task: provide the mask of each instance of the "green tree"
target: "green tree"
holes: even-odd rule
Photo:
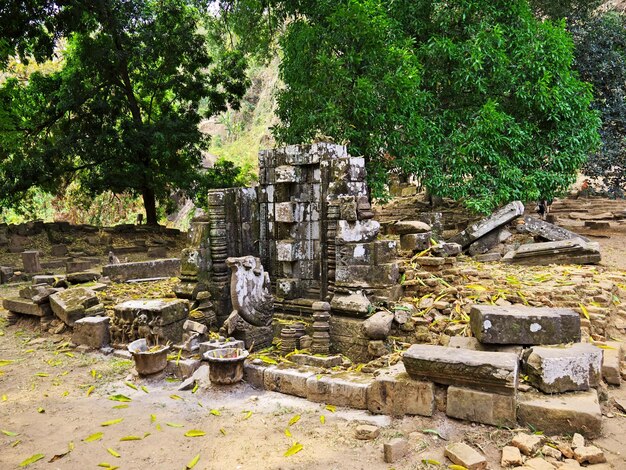
[[[0,204],[18,204],[21,197],[32,187],[54,191],[76,177],[81,186],[94,195],[109,190],[116,192],[127,190],[142,196],[148,224],[157,224],[156,202],[177,188],[193,193],[206,185],[207,175],[200,172],[201,150],[207,147],[207,139],[197,130],[200,119],[236,106],[246,88],[245,61],[239,52],[223,50],[218,54],[211,54],[206,35],[199,32],[201,16],[193,0],[94,0],[35,0],[28,2],[10,0],[0,11],[0,59],[5,62],[16,51],[24,59],[31,57],[41,60],[56,53],[64,56],[63,70],[49,74],[33,73],[26,82],[8,79],[0,89]],[[54,51],[60,38],[68,38],[66,51]]]
[[[526,0],[460,0],[448,1],[422,0],[306,0],[288,1],[273,0],[266,12],[274,12],[286,19],[285,33],[281,39],[282,52],[281,75],[286,87],[278,93],[278,113],[282,123],[274,129],[279,140],[289,144],[323,137],[347,143],[352,154],[366,156],[373,196],[383,196],[389,170],[418,175],[433,194],[461,199],[470,207],[483,212],[515,199],[528,200],[552,197],[572,183],[577,170],[598,143],[599,116],[590,107],[592,96],[590,85],[582,82],[572,70],[573,43],[562,22],[538,21]],[[255,0],[232,0],[233,8],[242,14]]]
[[[601,112],[602,126],[601,130],[602,146],[599,152],[591,155],[584,168],[585,175],[600,177],[613,194],[621,196],[626,189],[626,42],[626,16],[613,12],[596,16],[575,25],[571,28],[576,46],[576,57],[575,66],[582,78],[594,85],[594,107]]]

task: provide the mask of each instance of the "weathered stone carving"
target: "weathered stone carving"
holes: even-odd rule
[[[238,339],[243,339],[246,343],[246,347],[250,347],[253,343],[258,347],[270,344],[273,336],[270,326],[272,322],[274,310],[274,301],[270,291],[270,280],[261,263],[260,259],[252,256],[236,257],[227,258],[226,263],[231,268],[231,298],[233,310],[224,324],[224,329],[227,335],[231,335]]]

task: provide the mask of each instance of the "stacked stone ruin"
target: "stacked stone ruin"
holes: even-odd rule
[[[447,388],[446,414],[451,417],[498,426],[509,426],[519,422],[547,433],[558,434],[579,432],[592,438],[600,435],[602,415],[596,388],[600,385],[603,365],[603,349],[587,343],[580,343],[580,314],[570,309],[475,305],[470,313],[473,338],[454,336],[448,346],[414,345],[404,354],[403,361],[407,372],[412,379],[429,381]],[[523,394],[519,389],[522,374],[534,390],[526,385]]]
[[[332,307],[329,328],[335,350],[357,356],[352,350],[359,349],[367,355],[367,339],[356,344],[350,329],[360,328],[361,319],[372,312],[371,301],[397,299],[402,291],[398,284],[397,241],[379,239],[380,225],[373,218],[366,181],[364,158],[348,156],[345,146],[321,143],[303,146],[293,146],[261,152],[259,158],[259,185],[255,188],[234,188],[209,191],[207,219],[192,222],[192,233],[197,233],[192,246],[183,253],[181,284],[176,295],[194,300],[198,290],[208,289],[215,307],[218,324],[222,324],[232,311],[231,286],[226,259],[245,256],[258,257],[271,278],[275,310],[278,315],[305,316],[311,323],[315,302],[328,302]],[[317,335],[310,329],[315,347],[320,350],[327,350],[318,339],[325,335],[321,329]]]

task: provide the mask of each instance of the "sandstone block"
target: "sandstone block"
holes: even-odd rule
[[[531,216],[525,216],[523,220],[525,222],[517,227],[519,232],[531,234],[545,239],[549,241],[559,241],[577,238],[581,238],[586,241],[589,241],[585,237],[548,222],[536,218]]]
[[[387,311],[379,311],[374,314],[363,322],[363,329],[366,336],[372,340],[386,339],[391,330],[392,323],[394,319],[394,314]]]
[[[409,445],[407,440],[402,438],[394,438],[384,444],[383,448],[384,456],[384,461],[387,463],[393,463],[399,460],[409,453]]]
[[[524,207],[522,203],[518,201],[514,201],[495,212],[490,216],[479,221],[473,224],[463,231],[451,238],[449,242],[460,244],[465,248],[478,239],[513,220],[524,213]]]
[[[331,301],[332,310],[351,316],[364,317],[370,312],[371,304],[367,297],[360,291],[349,294],[335,294]]]
[[[368,390],[370,386],[370,381],[356,376],[350,376],[346,378],[342,378],[334,376],[324,376],[320,377],[313,375],[306,380],[306,398],[311,401],[315,402],[324,403],[340,406],[345,406],[357,409],[367,409],[367,402]]]
[[[56,316],[69,326],[73,326],[74,322],[86,315],[86,310],[99,304],[98,298],[95,292],[91,289],[78,287],[77,287],[58,292],[50,296],[50,304],[53,311]]]
[[[479,342],[475,337],[455,336],[451,336],[447,346],[456,348],[474,350],[482,351],[501,352],[511,353],[516,354],[519,358],[524,350],[523,346],[511,345],[485,344]]]
[[[501,464],[502,467],[508,467],[519,466],[523,465],[523,460],[520,451],[517,447],[511,446],[506,446],[502,449]]]
[[[580,314],[570,309],[558,308],[507,306],[474,305],[470,312],[470,324],[473,334],[481,343],[498,344],[516,344],[529,345],[552,344],[563,344],[580,341]]]
[[[622,344],[619,342],[607,342],[606,345],[607,348],[602,350],[603,354],[602,367],[602,376],[608,384],[620,386],[621,382],[620,366],[622,355]]]
[[[431,246],[432,232],[427,232],[425,233],[421,233],[405,234],[400,236],[400,246],[401,250],[410,251],[421,251],[425,250]]]
[[[410,234],[418,234],[430,232],[432,228],[428,224],[421,221],[398,221],[392,226],[395,234],[401,235]]]
[[[266,390],[275,391],[286,394],[301,397],[307,397],[307,380],[316,374],[312,370],[283,369],[276,367],[270,367],[265,370],[264,375],[264,387]]]
[[[569,346],[555,347],[534,347],[526,351],[524,355],[524,368],[531,384],[545,393],[558,393],[570,391],[588,390],[598,384],[601,370],[602,358],[602,350],[590,344],[576,343]]]
[[[411,379],[399,366],[391,370],[383,372],[378,375],[368,391],[367,409],[372,413],[394,416],[415,415],[432,416],[434,412],[435,400],[435,387],[433,383]]]
[[[511,395],[504,395],[480,391],[453,386],[448,387],[446,414],[451,417],[486,424],[498,426],[507,425],[513,425],[516,421],[516,403],[515,396]]]
[[[51,314],[51,310],[49,304],[39,304],[29,299],[25,299],[18,297],[11,297],[2,299],[2,307],[10,312],[41,317]]]
[[[601,424],[602,416],[596,390],[591,390],[584,392],[575,392],[550,396],[534,394],[529,393],[520,398],[518,408],[518,419],[520,423],[532,426],[543,431],[547,434],[562,434],[578,432],[588,437],[595,437],[601,434]]]
[[[110,340],[109,331],[109,327],[110,317],[96,316],[94,317],[87,317],[76,320],[74,323],[72,338],[72,343],[79,345],[86,345],[91,348],[98,349],[107,346]]]
[[[584,447],[577,447],[574,451],[574,458],[581,464],[597,464],[606,462],[606,458],[602,450],[594,446],[588,446]]]
[[[103,266],[102,271],[103,276],[107,276],[114,282],[123,282],[135,279],[146,279],[166,277],[174,277],[179,275],[181,264],[180,259],[174,258],[164,259],[140,262],[113,264]]]
[[[167,362],[166,372],[174,375],[179,378],[185,379],[192,376],[197,369],[199,369],[202,364],[202,360],[190,358],[188,359],[181,359],[177,361],[173,360]]]
[[[369,425],[358,425],[355,430],[355,437],[360,440],[371,440],[375,439],[379,436],[380,432],[379,428],[377,426]]]
[[[549,462],[539,457],[535,457],[537,458],[528,459],[522,468],[530,470],[554,470],[557,468]]]
[[[370,242],[374,241],[380,230],[380,224],[376,221],[372,219],[362,221],[350,222],[343,220],[339,220],[337,228],[336,240],[339,244],[344,243],[357,242]]]
[[[25,272],[30,273],[36,273],[42,270],[39,258],[40,254],[39,251],[32,250],[34,251],[25,251],[21,254],[24,270]]]
[[[471,387],[482,390],[513,394],[517,388],[518,380],[518,359],[516,354],[479,351],[471,351],[432,345],[413,345],[404,353],[403,362],[408,374],[415,379],[426,379],[438,383]]]
[[[461,442],[456,443],[452,443],[445,447],[444,455],[454,463],[465,467],[469,470],[482,470],[487,468],[487,459],[471,447],[466,444]]]

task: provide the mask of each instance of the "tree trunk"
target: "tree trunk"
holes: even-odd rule
[[[158,225],[157,215],[156,210],[156,199],[154,191],[150,188],[143,188],[142,195],[144,206],[146,213],[146,224],[154,226]]]

